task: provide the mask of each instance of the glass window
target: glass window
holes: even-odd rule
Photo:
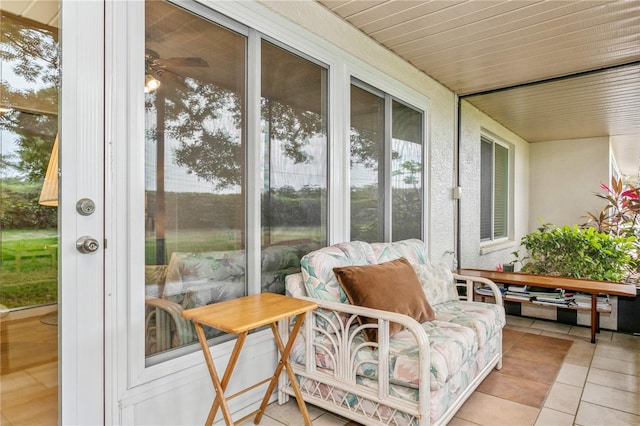
[[[179,316],[182,310],[235,298],[260,291],[285,294],[285,276],[300,271],[300,257],[327,244],[327,69],[311,61],[264,40],[260,44],[260,52],[248,52],[248,37],[170,4],[152,1],[146,3],[145,103],[146,113],[145,170],[145,216],[146,298],[145,343],[147,357],[197,342],[192,324]],[[261,76],[260,115],[249,118],[246,111],[247,86],[250,72]],[[249,147],[260,149],[261,170],[249,173],[245,164]],[[261,243],[260,262],[247,262],[247,241]],[[246,123],[250,119],[261,127],[260,140],[246,141]],[[217,330],[204,328],[207,336],[215,342],[230,338]],[[247,70],[248,55],[259,54],[261,61],[258,69]],[[246,206],[260,192],[261,198],[259,211],[248,211]],[[147,362],[155,363],[183,352],[179,351],[155,357]],[[251,229],[245,224],[254,222],[258,214],[260,218],[261,229]],[[251,276],[260,276],[260,282],[248,282]],[[261,183],[259,187],[248,181],[249,176]],[[251,269],[255,263],[260,265],[260,271]]]
[[[146,115],[145,168],[146,291],[147,303],[146,326],[146,351],[148,355],[194,342],[196,338],[191,324],[179,317],[180,310],[246,295],[245,220],[245,133],[246,37],[169,4],[155,1],[146,3],[145,98]],[[214,337],[222,332],[212,329],[207,331],[209,337]]]
[[[503,145],[495,142],[489,138],[482,136],[481,141],[481,227],[481,241],[490,241],[508,237],[508,202],[509,149]]]
[[[384,96],[379,96],[352,84],[351,89],[351,115],[350,156],[351,172],[351,239],[371,242],[384,241],[384,217],[385,165],[384,157],[385,151],[385,101]]]
[[[327,69],[264,40],[261,44],[261,141],[263,183],[261,200],[262,246],[261,260],[262,292],[284,293],[284,276],[300,270],[300,259],[304,254],[326,245],[327,221]]]
[[[397,241],[412,238],[422,238],[423,194],[422,127],[422,114],[414,109],[394,100],[392,106],[392,241]]]
[[[0,305],[10,310],[20,310],[37,306],[58,304],[58,149],[60,142],[58,136],[58,101],[60,82],[58,29],[2,10],[0,17],[0,243],[2,259],[0,263]],[[31,311],[24,310],[25,316]]]
[[[351,133],[350,137],[351,197],[351,239],[373,242],[378,241],[396,241],[409,238],[422,238],[423,208],[423,116],[421,112],[402,103],[385,94],[368,88],[359,82],[351,85]]]

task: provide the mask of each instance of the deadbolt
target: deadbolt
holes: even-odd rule
[[[78,239],[76,243],[76,247],[79,252],[86,254],[92,253],[97,251],[99,247],[99,244],[97,240],[91,237],[87,236],[83,236]]]
[[[76,209],[78,213],[84,216],[88,216],[94,213],[95,211],[95,204],[91,199],[85,198],[81,198],[83,199],[78,200],[76,204]]]

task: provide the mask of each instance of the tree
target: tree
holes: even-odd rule
[[[11,110],[7,113],[0,115],[0,129],[8,131],[16,135],[17,159],[11,158],[6,164],[19,171],[31,182],[39,182],[43,179],[57,129],[57,109],[60,79],[57,29],[36,24],[25,25],[24,20],[17,19],[13,14],[2,11],[2,19],[0,45],[0,59],[10,66],[13,74],[27,82],[21,88],[4,80],[0,82],[0,102],[4,105],[10,106]]]

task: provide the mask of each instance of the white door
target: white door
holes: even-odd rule
[[[104,306],[105,302],[104,275],[105,242],[104,201],[104,155],[105,149],[104,80],[104,2],[62,1],[61,14],[61,103],[60,144],[61,192],[59,205],[61,218],[60,255],[61,259],[60,336],[60,423],[66,425],[86,425],[103,424],[105,420]],[[76,246],[83,236],[86,242],[82,253]]]

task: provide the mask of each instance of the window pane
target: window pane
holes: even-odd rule
[[[422,113],[393,100],[392,109],[392,223],[392,240],[397,241],[410,238],[422,238],[422,217],[423,213],[422,184],[423,179],[422,130]]]
[[[146,37],[145,70],[147,83],[153,78],[161,84],[155,89],[149,88],[145,98],[146,116],[145,165],[146,297],[146,351],[148,355],[194,342],[196,337],[190,325],[169,313],[245,295],[245,198],[244,194],[245,164],[244,122],[246,42],[244,37],[166,3],[153,1],[146,3]],[[211,329],[206,331],[211,338],[221,333]]]
[[[494,238],[501,238],[507,236],[507,212],[508,206],[507,202],[508,196],[508,149],[502,145],[494,144],[495,156],[495,178],[494,201]]]
[[[2,260],[0,264],[0,306],[14,311],[41,305],[55,305],[58,300],[58,146],[62,143],[58,136],[58,105],[60,64],[58,28],[19,17],[3,10],[0,19],[0,244]],[[22,340],[2,341],[2,366],[6,366],[4,356],[13,353],[9,348],[22,344]],[[40,355],[52,358],[56,355],[55,350]],[[36,315],[25,309],[25,317]],[[57,3],[51,3],[55,11]]]
[[[351,133],[350,137],[351,191],[350,207],[351,211],[351,240],[358,240],[371,242],[384,241],[384,147],[385,98],[375,95],[356,86],[351,85]]]
[[[492,236],[492,211],[493,189],[493,143],[486,139],[482,138],[481,143],[481,168],[480,172],[481,176],[480,209],[480,232],[481,240],[490,240]]]
[[[327,224],[327,70],[320,66],[263,40],[261,55],[261,136],[263,169],[262,202],[262,292],[284,293],[284,276],[299,270],[301,256],[326,244]]]

